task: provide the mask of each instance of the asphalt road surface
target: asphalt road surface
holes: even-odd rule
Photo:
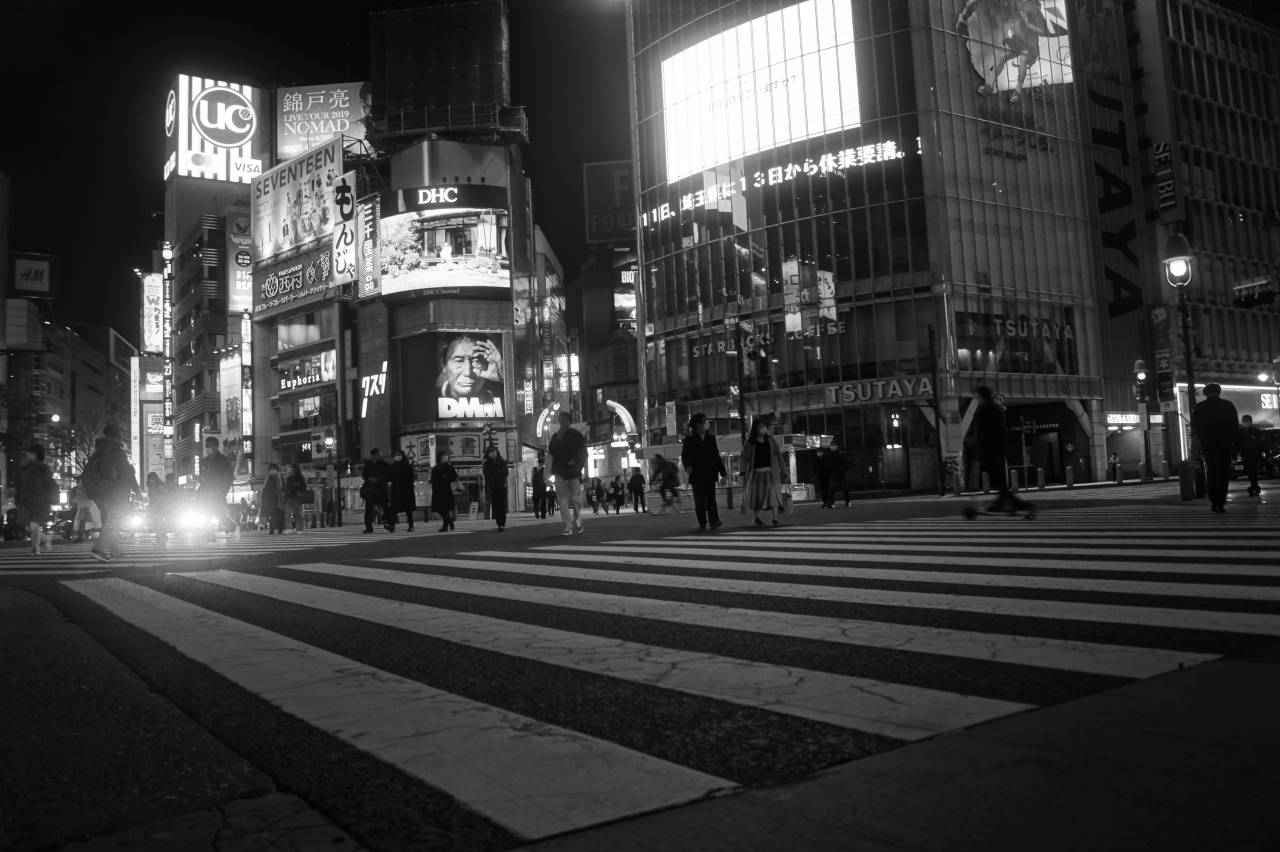
[[[1213,516],[1202,501],[1182,505],[1167,486],[1047,496],[1038,519],[958,516],[962,501],[908,499],[824,510],[804,505],[778,528],[750,526],[735,512],[716,534],[696,533],[692,515],[587,515],[585,533],[564,538],[557,522],[518,517],[502,535],[485,522],[459,522],[459,531],[360,535],[360,524],[281,538],[252,533],[211,544],[182,540],[161,551],[150,541],[134,542],[119,565],[99,566],[80,547],[60,545],[52,556],[31,557],[16,548],[1,551],[0,745],[12,771],[0,772],[0,845],[15,848],[145,849],[266,848],[287,835],[294,848],[500,850],[691,802],[799,779],[814,772],[1015,714],[1023,714],[1275,642],[1280,632],[1280,513],[1272,491]]]

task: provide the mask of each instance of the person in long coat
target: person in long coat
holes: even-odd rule
[[[280,473],[278,464],[271,463],[262,487],[260,497],[260,518],[266,521],[268,526],[268,534],[283,534],[285,518],[284,513],[285,496],[284,491],[284,480]]]
[[[407,530],[411,533],[414,529],[413,513],[416,508],[416,498],[413,484],[417,479],[416,473],[402,450],[397,450],[390,466],[390,495],[389,510],[387,514],[387,530],[394,532],[396,522],[401,511],[405,514]]]
[[[782,484],[782,455],[780,447],[763,421],[757,420],[753,423],[742,453],[743,497],[740,512],[745,516],[752,516],[754,525],[765,526],[759,514],[765,510],[771,513],[773,526],[780,526],[778,515],[789,511],[783,499]]]
[[[492,516],[496,523],[499,532],[505,531],[508,508],[508,480],[509,474],[507,461],[503,458],[497,446],[491,445],[486,449],[482,470],[486,490],[491,506]]]
[[[52,553],[52,538],[42,529],[49,520],[51,513],[51,498],[57,493],[50,467],[45,461],[45,451],[42,445],[34,442],[27,450],[27,462],[21,469],[15,497],[19,524],[29,528],[31,536],[31,555],[38,555],[41,551],[41,541],[45,542],[43,553]]]
[[[431,510],[441,516],[442,526],[438,532],[443,532],[455,529],[456,513],[455,496],[452,485],[460,480],[450,461],[449,451],[442,450],[437,453],[437,464],[432,468],[430,480],[432,495]]]

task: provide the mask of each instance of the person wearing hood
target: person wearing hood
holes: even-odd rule
[[[492,510],[492,516],[500,533],[505,531],[508,508],[508,465],[496,445],[490,445],[486,450],[482,467],[483,479]]]
[[[414,521],[413,514],[416,508],[414,485],[417,475],[403,450],[396,450],[389,469],[390,501],[386,518],[388,531],[394,532],[397,519],[402,511],[405,516],[407,531],[414,532]]]

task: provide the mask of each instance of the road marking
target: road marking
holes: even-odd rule
[[[970,585],[1008,588],[1089,591],[1125,594],[1160,595],[1266,601],[1280,601],[1280,586],[1226,585],[1102,579],[1044,577],[998,574],[964,574],[927,570],[904,570],[843,567],[824,565],[714,561],[703,559],[676,559],[612,554],[609,545],[604,546],[564,547],[567,551],[609,552],[608,563],[615,564],[807,576],[938,584]],[[589,554],[568,553],[548,548],[516,553],[505,551],[482,551],[465,554],[471,557],[559,560],[600,564],[600,557]]]
[[[1033,706],[869,679],[799,669],[599,637],[325,588],[308,584],[227,571],[178,575],[196,580],[376,623],[484,650],[788,714],[903,740],[918,740],[1025,710]]]
[[[853,619],[845,619],[631,597],[620,595],[509,584],[397,570],[325,563],[282,565],[281,569],[390,583],[404,586],[510,600],[606,614],[665,621],[699,627],[748,632],[835,643],[880,648],[1087,673],[1142,678],[1218,658],[1214,655],[1069,640],[1060,640]]]
[[[809,558],[832,562],[886,564],[918,564],[964,566],[980,568],[997,567],[1036,569],[1132,571],[1212,575],[1211,567],[1229,575],[1265,577],[1280,577],[1280,564],[1217,564],[1210,566],[1200,563],[1182,563],[1134,561],[1092,561],[1085,563],[1078,559],[1062,559],[1033,557],[967,556],[936,554],[917,556],[889,553],[838,553],[809,554]],[[796,560],[798,553],[790,550],[735,550],[727,546],[714,547],[684,547],[679,551],[682,555],[724,558],[734,556],[755,559],[775,559]],[[576,546],[554,545],[540,546],[534,550],[550,550],[564,547],[581,551],[606,549],[615,553],[654,554],[656,542],[629,541],[600,546],[586,545]]]
[[[768,581],[709,578],[590,569],[459,559],[420,557],[392,557],[377,561],[545,576],[705,591],[780,597],[840,603],[906,607],[1053,619],[1280,636],[1280,615],[1054,601],[1023,598],[988,597],[815,586]]]
[[[435,786],[526,839],[538,838],[697,799],[734,785],[723,780],[560,727],[434,689],[120,579],[65,581],[67,586],[292,715]]]

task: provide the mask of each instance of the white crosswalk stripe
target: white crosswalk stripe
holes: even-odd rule
[[[706,755],[682,740],[670,753],[602,734],[597,717],[611,689],[630,696],[630,714],[725,713],[780,738],[857,737],[870,753],[1199,663],[1280,636],[1280,512],[1265,504],[1221,518],[1183,506],[1123,506],[1065,511],[1040,521],[944,518],[741,530],[649,540],[545,542],[527,550],[476,550],[455,555],[308,562],[253,569],[186,571],[137,579],[68,579],[63,585],[277,708],[431,786],[522,838],[531,840],[702,797],[740,784],[718,747]],[[534,671],[558,702],[522,704],[525,694],[483,684],[503,672]],[[389,642],[434,664],[414,678],[371,663],[373,644]],[[643,700],[624,690],[646,688]]]

